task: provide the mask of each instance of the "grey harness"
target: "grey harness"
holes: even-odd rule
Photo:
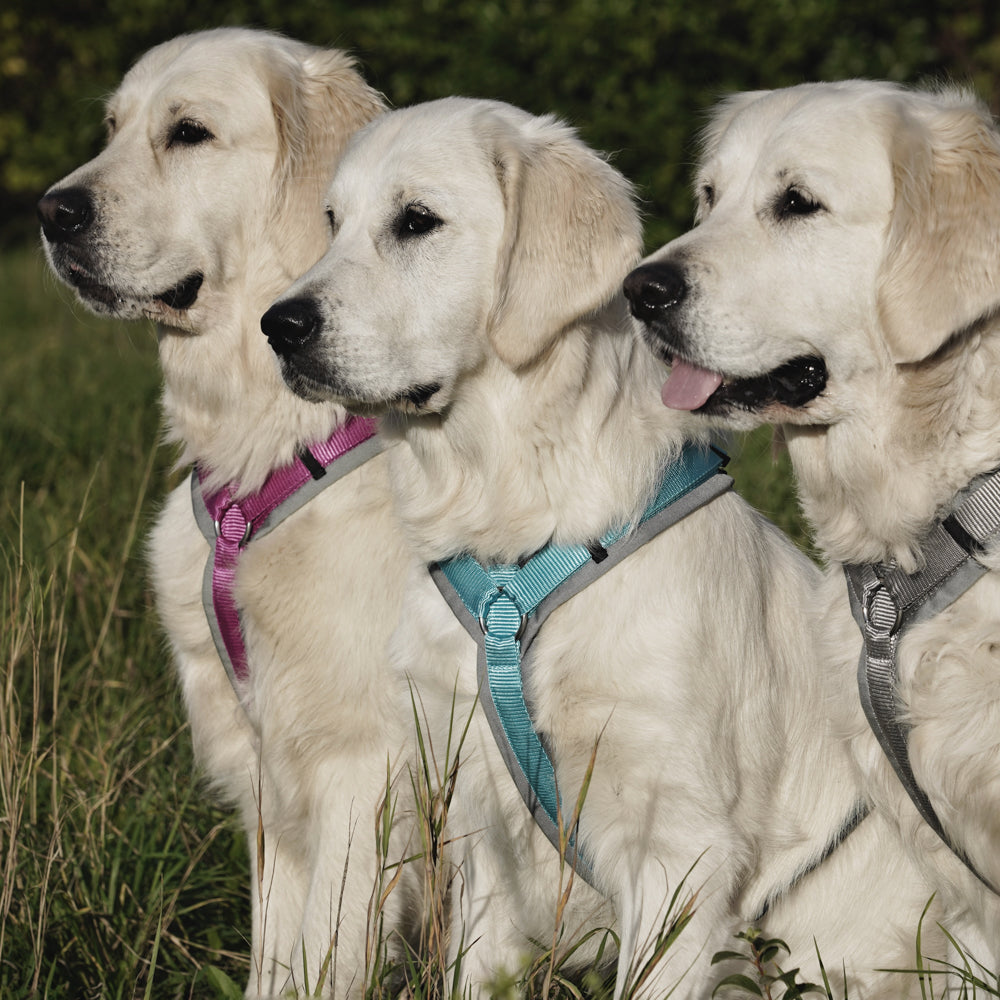
[[[857,674],[862,704],[870,725],[885,754],[921,816],[979,880],[996,894],[998,890],[974,867],[959,846],[951,842],[929,800],[914,777],[908,755],[908,725],[900,720],[897,655],[900,641],[910,627],[933,617],[967,591],[989,569],[978,559],[988,544],[1000,534],[1000,469],[975,479],[956,499],[956,507],[948,517],[936,523],[923,542],[924,568],[908,575],[892,564],[844,565],[851,606],[864,640]]]

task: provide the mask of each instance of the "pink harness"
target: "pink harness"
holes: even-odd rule
[[[302,449],[292,463],[271,473],[259,492],[233,500],[240,484],[232,482],[215,492],[206,494],[202,486],[204,475],[197,467],[192,473],[191,482],[194,513],[202,532],[212,547],[203,582],[203,602],[218,652],[237,693],[250,676],[243,631],[234,595],[235,578],[241,553],[253,538],[261,537],[324,489],[381,451],[374,420],[352,416],[323,443]]]

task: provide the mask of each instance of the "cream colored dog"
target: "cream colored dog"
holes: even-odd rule
[[[259,316],[274,297],[323,253],[329,239],[321,198],[347,135],[382,110],[381,98],[364,83],[347,56],[253,30],[218,30],[178,38],[149,51],[128,74],[106,107],[110,139],[103,153],[54,186],[39,206],[52,267],[98,312],[124,318],[150,317],[158,323],[169,441],[182,445],[181,461],[197,463],[211,488],[232,482],[240,495],[256,491],[271,471],[292,461],[299,447],[326,439],[346,418],[339,404],[308,404],[288,392],[259,329]],[[157,603],[181,681],[198,759],[215,789],[240,809],[252,858],[252,966],[248,995],[323,989],[342,996],[363,986],[367,906],[374,878],[374,813],[385,787],[387,759],[394,764],[410,730],[409,693],[388,675],[382,650],[397,613],[403,555],[390,514],[384,456],[378,456],[324,491],[244,552],[234,586],[247,650],[250,677],[234,691],[217,654],[202,605],[202,580],[209,549],[196,523],[187,481],[169,496],[150,540],[150,558]]]
[[[655,352],[674,366],[662,394],[667,406],[698,410],[709,421],[745,427],[767,420],[783,427],[805,510],[829,559],[843,564],[894,563],[909,573],[921,566],[920,542],[971,479],[1000,465],[1000,137],[987,110],[959,90],[917,91],[880,83],[851,81],[737,95],[719,105],[708,128],[697,178],[699,225],[661,250],[627,279],[626,289]],[[1000,577],[991,571],[945,610],[902,636],[897,694],[908,725],[911,768],[951,840],[993,886],[1000,886]],[[973,876],[920,818],[859,715],[857,751],[872,796],[937,889],[948,926],[979,960],[1000,970],[1000,899]],[[994,545],[981,558],[994,571],[1000,564]]]
[[[459,875],[452,954],[464,945],[464,979],[477,993],[551,935],[559,888],[558,855],[534,825],[509,776],[477,700],[475,645],[427,576],[425,564],[468,551],[484,562],[515,562],[548,544],[586,544],[636,517],[686,439],[706,441],[704,421],[659,406],[663,368],[634,339],[619,284],[640,251],[640,227],[628,183],[562,124],[497,103],[453,98],[388,113],[353,138],[328,195],[336,235],[328,253],[261,320],[291,386],[304,396],[383,415],[386,434],[402,442],[389,453],[397,506],[417,558],[393,647],[395,664],[415,682],[440,753],[452,722],[473,713],[448,827]],[[917,980],[871,971],[911,965],[913,934],[929,894],[880,817],[868,818],[823,860],[862,801],[846,742],[837,735],[855,662],[843,654],[855,631],[844,606],[829,601],[820,572],[734,494],[729,492],[662,533],[550,615],[536,641],[525,693],[553,758],[564,801],[574,802],[596,743],[596,766],[581,817],[578,842],[594,868],[594,885],[613,902],[621,938],[620,997],[663,921],[673,891],[698,892],[693,918],[644,987],[655,997],[684,977],[676,996],[708,997],[714,980],[709,958],[770,901],[767,930],[783,935],[808,965],[815,935],[830,971],[847,964],[851,997],[920,996]],[[566,926],[571,932],[606,920],[597,896],[578,880]]]

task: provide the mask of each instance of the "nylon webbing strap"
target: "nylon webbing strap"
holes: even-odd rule
[[[452,609],[479,647],[477,670],[481,700],[502,757],[533,818],[556,848],[560,848],[559,823],[568,824],[575,804],[563,809],[550,755],[533,724],[524,693],[524,679],[530,675],[531,645],[545,619],[552,611],[657,534],[732,487],[732,478],[720,472],[726,457],[716,452],[689,446],[665,472],[657,494],[633,529],[629,524],[608,531],[595,546],[546,546],[525,563],[484,567],[471,557],[460,557],[430,566],[431,575]],[[573,836],[566,837],[566,858],[583,878],[592,883],[590,864],[577,852]]]
[[[251,540],[262,537],[317,495],[381,451],[382,443],[376,435],[374,421],[352,416],[326,440],[301,451],[292,463],[272,472],[260,490],[238,499],[239,485],[234,482],[212,493],[205,493],[197,466],[191,474],[192,503],[195,518],[211,549],[203,577],[202,601],[215,645],[232,684],[239,695],[240,685],[250,677],[242,627],[234,593],[236,574],[240,556]]]
[[[859,692],[867,719],[893,769],[925,821],[986,887],[998,892],[946,834],[933,806],[913,774],[908,752],[909,725],[900,719],[902,707],[898,697],[898,648],[902,637],[912,625],[929,619],[952,603],[989,570],[974,557],[1000,532],[1000,474],[995,472],[975,482],[959,496],[957,508],[949,517],[937,523],[923,543],[924,568],[910,575],[889,564],[844,565],[852,612],[862,632],[863,646],[858,669]]]

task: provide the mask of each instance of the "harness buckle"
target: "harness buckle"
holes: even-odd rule
[[[489,635],[489,627],[486,620],[495,602],[502,596],[510,600],[516,609],[520,610],[515,600],[510,595],[505,593],[503,585],[497,585],[496,592],[484,599],[480,607],[478,622],[483,634]],[[519,625],[513,636],[514,640],[520,640],[524,634],[529,616],[521,611]]]

